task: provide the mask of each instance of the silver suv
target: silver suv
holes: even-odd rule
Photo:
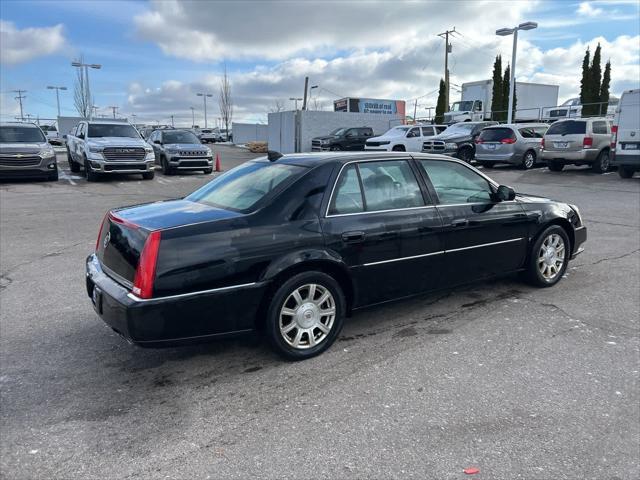
[[[475,160],[484,166],[491,167],[497,163],[505,163],[519,166],[524,169],[529,169],[534,167],[536,163],[541,161],[540,146],[543,137],[549,126],[545,124],[526,124],[504,124],[483,129],[475,142],[476,153]]]
[[[45,135],[39,127],[33,123],[3,122],[0,126],[0,177],[5,178],[36,177],[42,177],[54,181],[58,180],[58,171],[55,151],[48,142]]]
[[[579,165],[590,165],[595,173],[604,173],[609,169],[610,159],[611,127],[611,121],[603,117],[595,118],[573,119],[559,120],[551,125],[544,136],[542,143],[543,158],[547,163],[549,170],[560,171],[568,164]]]

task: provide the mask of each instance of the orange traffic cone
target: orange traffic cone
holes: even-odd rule
[[[220,157],[219,153],[216,153],[215,170],[217,172],[221,172],[221,164]]]

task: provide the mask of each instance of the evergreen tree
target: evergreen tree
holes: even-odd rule
[[[593,116],[599,114],[600,105],[596,105],[600,100],[600,93],[602,76],[601,65],[601,47],[599,43],[594,53],[589,73],[590,79],[590,85],[589,89],[590,95],[589,103],[593,105],[583,106],[582,116]]]
[[[445,95],[446,86],[444,81],[442,78],[440,81],[438,97],[436,106],[435,117],[435,123],[440,124],[444,122],[444,114],[447,110],[446,100]]]
[[[588,47],[583,60],[582,69],[582,76],[580,84],[580,103],[584,104],[589,102],[589,98],[591,98],[590,87],[591,83],[590,82],[591,75],[590,74],[590,51]]]
[[[599,98],[599,102],[603,102],[600,108],[601,112],[598,114],[606,115],[609,99],[609,93],[611,76],[611,64],[609,59],[606,64],[604,72],[600,89]]]
[[[492,97],[491,112],[500,112],[506,109],[504,103],[504,99],[502,87],[502,66],[501,57],[499,54],[495,59],[493,71],[493,84]],[[496,120],[501,113],[493,113],[493,119]]]
[[[509,96],[510,84],[510,65],[507,65],[502,82],[503,107],[502,112],[498,115],[500,116],[499,121],[506,121],[508,117],[507,113],[508,109]]]

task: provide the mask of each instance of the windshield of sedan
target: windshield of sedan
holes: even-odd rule
[[[47,141],[40,129],[33,127],[24,127],[2,126],[0,129],[0,143],[44,143]]]
[[[200,142],[196,136],[193,133],[185,131],[168,131],[163,133],[163,142],[167,144],[199,144]]]
[[[248,162],[233,169],[212,181],[186,198],[191,201],[207,204],[215,207],[248,213],[254,209],[257,204],[271,193],[282,188],[297,178],[308,169],[295,165],[279,164],[263,162]]]
[[[113,137],[121,137],[140,138],[139,134],[132,125],[124,124],[89,124],[88,129],[88,138]]]

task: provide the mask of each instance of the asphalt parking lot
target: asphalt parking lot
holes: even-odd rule
[[[522,192],[548,196],[579,205],[590,232],[585,253],[570,264],[566,278],[553,289],[533,289],[513,277],[368,309],[349,319],[338,342],[321,356],[301,363],[284,363],[256,336],[190,347],[150,350],[129,345],[105,327],[93,311],[84,287],[84,259],[93,249],[101,217],[112,207],[183,196],[212,178],[200,173],[166,177],[159,172],[151,182],[134,175],[90,184],[71,172],[60,154],[60,181],[0,183],[0,314],[0,389],[1,401],[0,470],[4,478],[345,478],[466,478],[463,468],[476,467],[481,471],[472,478],[611,479],[639,478],[640,428],[640,178],[621,180],[616,173],[597,175],[573,166],[558,174],[541,167],[527,172],[510,168],[484,170],[493,178]],[[212,146],[221,153],[225,170],[251,156],[234,147]]]

